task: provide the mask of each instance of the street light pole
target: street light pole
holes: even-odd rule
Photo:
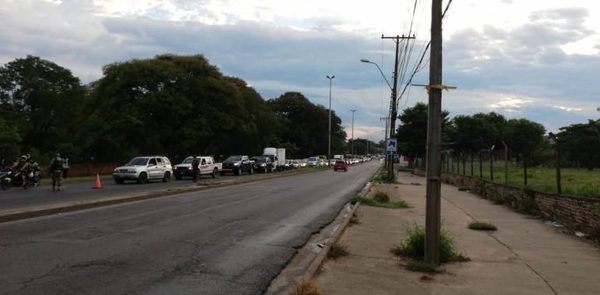
[[[352,131],[351,136],[352,140],[351,147],[351,154],[354,155],[354,138],[353,134],[354,126],[354,114],[356,110],[350,110],[352,113]]]
[[[331,164],[331,114],[331,101],[332,85],[332,81],[335,77],[335,75],[330,76],[328,74],[325,78],[329,79],[329,102],[328,121],[328,166],[332,165]]]

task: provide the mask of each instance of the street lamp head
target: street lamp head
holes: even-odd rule
[[[360,61],[364,63],[369,63],[371,62],[367,59],[361,59]]]
[[[329,79],[331,79],[335,78],[335,75],[329,76],[330,75],[325,76]]]

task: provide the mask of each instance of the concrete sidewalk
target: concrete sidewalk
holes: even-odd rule
[[[361,205],[356,212],[359,222],[348,226],[338,239],[338,244],[344,244],[348,249],[351,255],[333,260],[326,258],[313,280],[322,294],[330,295],[373,294],[600,294],[600,250],[589,241],[562,232],[558,228],[539,219],[518,213],[467,192],[463,192],[452,186],[442,185],[442,228],[454,238],[458,251],[472,260],[468,262],[448,263],[440,266],[446,272],[433,275],[410,271],[405,268],[406,261],[393,255],[389,250],[403,241],[406,230],[416,224],[423,226],[425,221],[426,178],[399,171],[398,180],[400,184],[379,184],[370,189],[370,195],[379,190],[386,191],[393,201],[403,199],[410,205],[410,209],[385,209]],[[498,230],[494,232],[475,231],[467,228],[471,221],[489,222],[497,226]]]

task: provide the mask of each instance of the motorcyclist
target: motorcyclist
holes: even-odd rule
[[[27,171],[28,175],[29,173],[33,173],[33,175],[32,179],[33,185],[37,187],[40,183],[40,169],[39,165],[34,159],[30,157],[29,160],[29,170]]]
[[[23,188],[26,188],[26,183],[28,173],[29,165],[28,159],[26,155],[22,155],[11,168],[11,170],[20,172],[20,176],[22,183]]]

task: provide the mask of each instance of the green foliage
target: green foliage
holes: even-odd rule
[[[31,56],[24,58],[19,58],[0,67],[0,100],[3,104],[0,113],[0,118],[4,118],[8,124],[15,127],[21,138],[20,146],[18,141],[12,143],[18,146],[22,153],[27,153],[32,148],[36,148],[43,153],[49,152],[62,142],[71,141],[71,137],[79,127],[77,123],[82,119],[81,112],[84,100],[85,90],[81,85],[79,79],[73,76],[70,71],[50,61]]]
[[[475,230],[492,231],[496,231],[497,229],[498,228],[494,225],[490,223],[484,222],[471,222],[468,226],[468,228]]]
[[[330,247],[326,257],[334,259],[341,257],[349,255],[349,252],[347,246],[343,244],[333,243]]]
[[[315,136],[321,134],[328,134],[328,122],[329,114],[328,109],[319,105],[315,105],[300,93],[296,92],[287,92],[278,98],[269,100],[268,104],[273,111],[280,125],[277,131],[277,138],[282,142],[286,142],[292,144],[297,147],[296,154],[302,157],[306,157],[313,156],[317,154],[328,154],[322,147],[327,147],[328,141],[328,136]],[[331,116],[331,148],[332,154],[343,154],[347,153],[346,144],[346,134],[341,125],[341,120],[332,109]]]
[[[359,202],[363,205],[386,208],[394,209],[409,208],[408,204],[403,200],[402,200],[395,202],[380,202],[372,198],[367,198],[360,196],[356,196],[351,199],[350,203],[355,205],[358,201]]]
[[[390,198],[386,192],[378,191],[377,191],[373,197],[373,199],[377,201],[377,202],[384,203],[390,202]]]
[[[523,190],[521,198],[518,200],[517,209],[522,212],[529,214],[536,214],[539,210],[535,196],[535,191],[530,188],[527,187],[523,189]]]
[[[12,163],[13,159],[20,155],[19,146],[21,138],[16,127],[11,125],[4,119],[0,118],[0,159],[5,159],[6,163]]]
[[[415,224],[415,225],[407,230],[404,241],[399,245],[389,250],[397,256],[402,256],[424,261],[425,251],[425,228]],[[461,261],[467,261],[470,259],[458,253],[455,248],[455,242],[448,232],[442,230],[440,235],[439,252],[439,258],[440,262]]]
[[[398,126],[396,135],[398,142],[398,153],[412,158],[425,156],[426,152],[428,117],[428,105],[420,102],[411,108],[405,108],[403,112],[398,117],[402,123]],[[449,125],[448,116],[449,115],[448,111],[442,111],[442,121],[443,137],[447,137]]]

